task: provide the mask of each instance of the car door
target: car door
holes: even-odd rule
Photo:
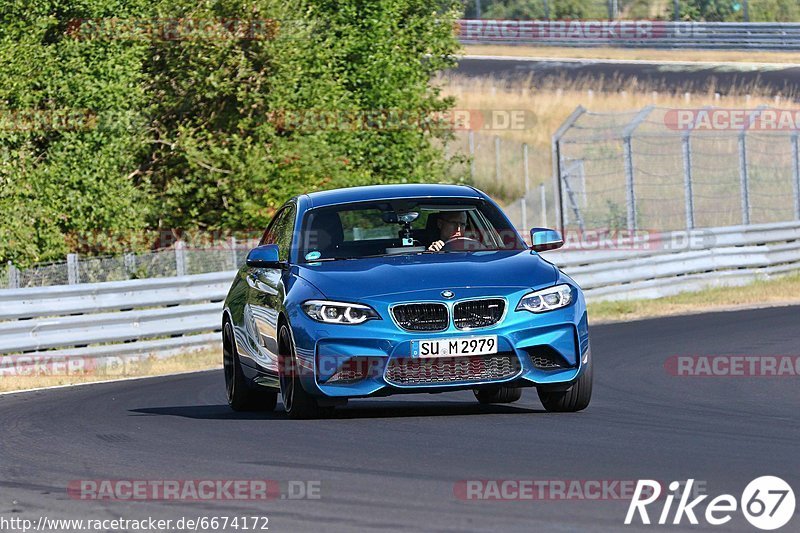
[[[248,287],[244,315],[244,321],[250,345],[251,361],[242,361],[253,366],[257,365],[268,370],[277,372],[278,368],[277,326],[278,318],[285,296],[283,281],[286,268],[266,268],[246,267],[245,278]],[[279,248],[279,258],[284,265],[288,265],[296,214],[296,207],[290,203],[278,213],[266,231],[259,245],[276,244]]]

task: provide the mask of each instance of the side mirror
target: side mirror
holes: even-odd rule
[[[531,235],[532,249],[537,252],[541,252],[561,248],[564,244],[563,238],[559,232],[555,230],[544,228],[533,228],[530,232]]]
[[[252,249],[248,254],[246,261],[247,266],[258,268],[278,268],[281,264],[278,251],[278,246],[274,244],[267,244]]]

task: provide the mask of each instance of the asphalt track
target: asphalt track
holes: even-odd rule
[[[527,80],[533,88],[558,80],[570,81],[591,80],[594,86],[601,79],[609,90],[627,86],[635,79],[640,86],[655,90],[674,92],[705,92],[711,90],[724,94],[734,91],[745,92],[755,85],[768,94],[794,95],[796,100],[800,94],[800,64],[764,64],[728,63],[720,64],[696,62],[680,62],[612,61],[598,60],[491,57],[468,56],[459,59],[459,64],[455,72],[459,75],[467,77],[490,77],[501,81]],[[680,59],[678,51],[675,59]]]
[[[747,378],[689,378],[668,375],[664,360],[674,354],[798,354],[799,306],[669,318],[591,327],[596,381],[594,401],[587,411],[576,414],[545,414],[531,389],[513,406],[478,406],[469,392],[354,401],[330,420],[289,421],[281,410],[267,414],[234,414],[225,405],[221,371],[0,396],[0,517],[123,518],[267,515],[271,531],[419,530],[424,531],[530,531],[707,530],[710,526],[623,527],[627,501],[464,501],[454,497],[454,483],[472,479],[599,480],[702,480],[711,496],[729,492],[738,497],[750,479],[769,474],[781,476],[799,492],[800,396],[797,377]],[[256,479],[321,481],[321,499],[259,502],[92,502],[69,499],[64,488],[76,479]],[[719,531],[757,531],[739,513]],[[800,519],[796,514],[784,531],[798,531]]]

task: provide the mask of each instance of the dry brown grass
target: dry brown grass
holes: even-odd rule
[[[221,367],[221,348],[210,348],[165,358],[149,357],[123,357],[124,362],[105,366],[81,373],[55,370],[53,365],[44,365],[36,371],[29,369],[18,369],[17,375],[7,373],[0,377],[0,392],[24,390],[38,388],[69,385],[130,378],[156,376],[192,371],[210,370]]]
[[[594,112],[633,111],[652,104],[660,107],[693,108],[705,106],[736,108],[754,108],[760,105],[794,107],[792,94],[779,97],[769,96],[757,86],[743,86],[726,95],[721,95],[712,88],[702,93],[667,92],[660,88],[644,86],[635,81],[583,79],[579,80],[553,79],[537,81],[535,89],[531,80],[518,80],[505,84],[489,78],[469,78],[453,75],[437,80],[445,95],[455,97],[457,109],[487,110],[525,110],[532,119],[532,126],[522,130],[478,131],[475,137],[482,141],[476,153],[476,185],[503,201],[507,202],[520,198],[523,188],[520,151],[522,143],[529,144],[531,184],[551,184],[551,136],[579,104]],[[501,138],[506,151],[501,159],[502,177],[500,183],[495,179],[494,148],[490,139],[496,135]],[[466,132],[458,132],[452,151],[467,153]]]
[[[473,45],[464,47],[463,54],[469,55],[565,58],[627,60],[666,61],[719,62],[763,63],[800,64],[800,54],[793,52],[698,50],[666,50],[644,49],[602,48],[571,48],[495,45]]]

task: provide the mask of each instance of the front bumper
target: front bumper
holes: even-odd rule
[[[468,331],[456,329],[452,324],[443,332],[408,332],[399,328],[389,316],[389,303],[376,301],[368,302],[383,318],[354,326],[321,324],[298,312],[290,317],[303,387],[311,394],[335,398],[352,398],[406,393],[435,392],[477,388],[501,384],[522,387],[568,385],[579,377],[588,359],[589,341],[585,303],[579,290],[574,302],[565,308],[540,314],[514,310],[520,298],[530,290],[522,290],[506,296],[508,310],[503,319],[494,326]],[[449,339],[496,334],[498,342],[498,356],[475,356],[461,360],[420,359],[412,356],[412,341],[428,339]],[[544,368],[543,360],[557,361],[560,366]],[[437,380],[436,373],[445,371],[446,381]],[[439,365],[431,370],[430,365]]]

